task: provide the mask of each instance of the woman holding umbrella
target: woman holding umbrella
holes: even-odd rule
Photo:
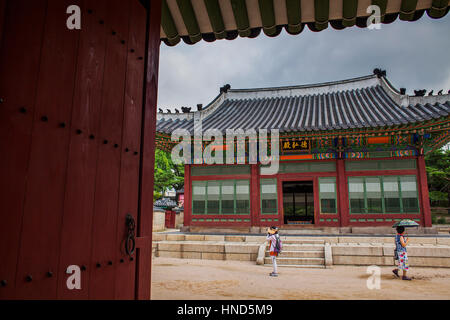
[[[398,260],[398,268],[393,270],[394,275],[400,278],[398,271],[402,269],[403,273],[402,280],[413,280],[409,277],[407,277],[407,272],[409,269],[407,250],[406,248],[408,244],[410,239],[407,239],[405,235],[404,235],[406,227],[416,227],[419,225],[413,221],[409,220],[403,220],[393,225],[393,228],[396,228],[397,232],[395,239],[395,253],[394,251],[395,260]]]

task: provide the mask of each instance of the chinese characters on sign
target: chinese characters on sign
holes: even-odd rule
[[[310,151],[310,143],[308,140],[293,139],[289,140],[285,140],[281,142],[282,150],[284,152],[306,151]]]

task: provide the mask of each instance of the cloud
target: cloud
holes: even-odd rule
[[[367,75],[376,67],[386,68],[388,78],[396,88],[405,87],[410,94],[416,89],[438,90],[443,89],[446,93],[450,88],[450,65],[449,61],[450,41],[448,34],[450,27],[450,16],[436,20],[431,19],[425,14],[423,18],[415,22],[397,21],[388,25],[382,25],[381,30],[371,30],[354,27],[339,31],[335,30],[331,27],[319,33],[315,33],[306,28],[300,35],[292,36],[283,31],[278,37],[270,38],[262,34],[254,39],[239,38],[231,41],[221,40],[209,43],[203,41],[192,46],[182,43],[174,47],[161,46],[158,107],[174,109],[182,106],[195,107],[197,103],[207,104],[219,94],[219,88],[228,82],[234,88],[248,88],[306,84],[338,80]]]

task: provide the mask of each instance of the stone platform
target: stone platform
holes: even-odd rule
[[[394,245],[393,236],[347,236],[325,235],[310,237],[283,235],[282,238],[284,249],[278,260],[280,266],[315,267],[327,268],[336,265],[376,265],[383,266],[394,265],[393,255]],[[267,253],[266,237],[259,235],[222,235],[200,234],[186,234],[174,232],[170,233],[153,233],[153,256],[158,257],[164,257],[198,259],[227,260],[254,261],[258,264],[268,264],[270,259]],[[408,251],[410,266],[431,267],[450,267],[450,236],[430,236],[412,235]]]
[[[296,225],[283,225],[280,229],[284,235],[366,235],[395,234],[395,229],[389,226],[381,227],[319,227],[312,225],[304,225],[300,226]],[[189,227],[181,227],[181,232],[192,234],[206,234],[210,233],[217,234],[252,234],[254,235],[266,233],[267,227],[230,227],[224,228],[191,226]],[[407,232],[410,234],[421,234],[425,235],[440,234],[450,234],[450,227],[434,227],[424,227],[412,228]]]
[[[395,229],[389,226],[369,227],[320,227],[313,225],[285,225],[279,228],[283,235],[366,235],[395,234]],[[215,227],[189,226],[187,227],[181,227],[181,232],[192,234],[207,234],[211,233],[216,234],[250,234],[252,235],[265,234],[267,227],[229,227],[225,228]],[[409,234],[426,235],[430,235],[445,234],[450,235],[450,226],[434,226],[432,227],[425,227],[411,228],[408,232]]]

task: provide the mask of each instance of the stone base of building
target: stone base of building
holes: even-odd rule
[[[280,227],[280,233],[287,235],[333,235],[342,234],[340,235],[351,234],[359,235],[388,234],[395,234],[396,232],[394,228],[386,226],[374,227],[305,227],[294,227],[290,226],[288,227]],[[223,227],[189,226],[183,226],[180,230],[180,232],[206,234],[265,234],[268,227]],[[428,234],[438,234],[438,231],[436,227],[420,227],[416,228],[408,228],[406,233],[415,235]]]
[[[291,236],[281,235],[284,250],[277,260],[279,267],[319,268],[330,268],[334,265],[344,265],[365,266],[369,265],[388,266],[394,266],[394,237],[390,235],[329,235],[307,236]],[[272,265],[268,250],[268,245],[265,235],[220,235],[169,233],[153,233],[153,257],[193,259],[252,261],[259,265]],[[450,268],[450,237],[442,235],[438,236],[432,236],[410,235],[411,243],[408,247],[408,254],[410,266],[417,267],[441,267]]]

